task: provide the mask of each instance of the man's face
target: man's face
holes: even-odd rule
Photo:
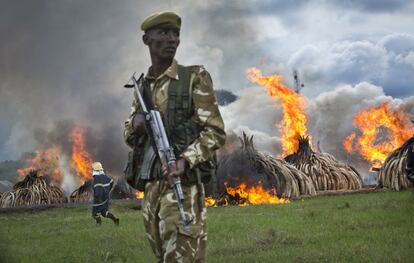
[[[152,57],[154,56],[162,60],[168,59],[173,59],[180,42],[180,30],[172,27],[159,27],[148,30],[144,35],[143,38],[144,43],[149,46],[150,53]]]

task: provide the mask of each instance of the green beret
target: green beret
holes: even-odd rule
[[[181,19],[179,15],[174,12],[164,11],[166,12],[159,12],[152,15],[148,17],[142,22],[141,26],[141,30],[145,31],[160,25],[166,25],[171,26],[175,28],[180,29],[181,25]]]

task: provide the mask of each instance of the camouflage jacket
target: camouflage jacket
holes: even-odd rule
[[[218,108],[218,106],[214,92],[211,77],[207,70],[202,66],[196,66],[196,71],[191,74],[190,83],[192,86],[192,107],[194,107],[194,114],[192,117],[192,121],[203,127],[199,137],[182,152],[181,157],[186,159],[191,168],[202,162],[206,161],[212,158],[214,152],[224,144],[226,135],[224,129],[224,124]],[[151,91],[154,104],[163,115],[167,107],[168,97],[168,90],[171,78],[178,80],[178,65],[175,59],[170,67],[162,74],[157,78],[152,77],[149,69],[145,77],[150,84]],[[125,142],[132,148],[134,139],[136,135],[132,125],[133,118],[140,109],[136,94],[134,94],[134,100],[132,104],[131,114],[125,122],[124,137]]]

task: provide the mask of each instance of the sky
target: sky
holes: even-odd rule
[[[69,124],[88,126],[88,139],[94,143],[91,151],[112,161],[117,170],[121,170],[128,150],[122,139],[123,124],[129,113],[132,99],[131,91],[121,88],[134,72],[145,72],[150,65],[148,50],[141,40],[140,23],[153,12],[172,9],[182,16],[181,42],[176,58],[182,65],[203,64],[211,74],[216,89],[225,89],[237,94],[243,99],[257,97],[259,101],[250,100],[247,108],[236,105],[222,109],[227,129],[239,130],[243,127],[268,134],[270,139],[277,135],[272,124],[280,117],[262,91],[246,79],[245,69],[256,66],[266,74],[281,74],[288,85],[293,86],[292,72],[295,68],[305,86],[301,93],[309,98],[314,111],[314,131],[319,133],[321,138],[331,137],[324,133],[323,109],[331,107],[335,111],[335,104],[317,108],[325,103],[342,103],[349,123],[340,133],[345,133],[350,129],[353,114],[364,105],[371,105],[382,98],[389,98],[399,105],[410,105],[414,90],[414,15],[414,1],[392,0],[335,0],[331,1],[311,0],[190,1],[156,0],[150,1],[112,0],[60,0],[14,1],[0,0],[0,145],[0,160],[17,159],[24,152],[48,145],[61,138],[55,134],[66,132]],[[341,91],[351,95],[361,103],[357,105],[342,100]],[[263,121],[247,117],[254,111],[262,115]],[[279,145],[276,139],[271,145]],[[331,121],[326,127],[332,127]]]

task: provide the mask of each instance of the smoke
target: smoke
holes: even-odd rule
[[[343,148],[342,144],[347,135],[354,129],[353,124],[353,117],[360,111],[374,106],[378,106],[381,102],[390,101],[392,107],[402,110],[410,115],[414,119],[414,97],[410,97],[403,100],[390,97],[385,95],[382,88],[365,82],[353,86],[347,85],[337,87],[331,91],[322,93],[315,98],[309,100],[309,105],[307,109],[309,134],[312,136],[314,146],[318,143],[322,151],[330,153],[340,160],[348,162],[355,166],[367,169],[367,163],[361,159],[349,156]],[[232,148],[232,144],[238,145],[237,136],[241,136],[243,131],[250,135],[254,135],[254,142],[258,150],[265,151],[277,157],[281,151],[280,136],[279,129],[274,125],[281,121],[282,115],[281,109],[277,100],[273,100],[267,95],[265,90],[257,88],[252,88],[240,94],[240,99],[227,106],[222,108],[222,113],[226,126],[227,132],[231,135],[226,147]]]
[[[17,159],[24,152],[32,151],[39,147],[47,147],[51,141],[59,141],[64,145],[68,128],[63,124],[67,119],[79,126],[92,128],[94,136],[87,136],[88,150],[93,153],[94,158],[105,160],[105,165],[117,172],[122,171],[128,149],[125,145],[122,137],[124,120],[128,117],[132,100],[132,92],[122,88],[134,71],[145,73],[150,63],[147,47],[142,44],[139,23],[151,13],[162,10],[172,9],[182,15],[183,19],[181,43],[177,56],[179,62],[185,64],[203,64],[210,72],[214,80],[216,88],[229,88],[222,82],[231,83],[236,90],[240,82],[229,81],[227,75],[243,74],[243,62],[236,67],[223,67],[239,55],[239,49],[232,49],[233,42],[223,41],[224,38],[242,39],[239,48],[248,50],[254,43],[255,33],[249,26],[247,14],[249,8],[240,3],[220,3],[204,4],[200,2],[185,1],[172,5],[171,1],[159,0],[143,5],[131,0],[116,2],[107,0],[101,1],[90,0],[79,2],[63,1],[53,2],[42,0],[35,3],[28,1],[3,3],[0,13],[0,33],[2,40],[0,47],[0,159]],[[224,58],[225,49],[229,50]]]
[[[390,97],[385,96],[382,88],[365,82],[357,84],[353,87],[348,85],[339,87],[329,92],[324,92],[311,101],[308,109],[310,132],[313,137],[313,142],[320,141],[320,146],[322,150],[331,153],[336,157],[345,161],[348,157],[343,150],[342,143],[345,138],[353,129],[353,117],[360,111],[376,105],[386,100],[394,100]],[[401,101],[397,99],[396,101]]]
[[[19,174],[24,175],[32,169],[40,169],[47,182],[62,188],[66,195],[68,195],[83,182],[84,178],[82,178],[77,170],[78,164],[73,163],[73,155],[75,150],[80,151],[85,151],[88,156],[85,160],[86,162],[89,157],[91,162],[99,161],[103,163],[106,173],[111,176],[120,177],[126,164],[126,155],[120,153],[125,152],[124,145],[118,143],[113,139],[118,137],[118,127],[112,126],[101,127],[81,126],[72,120],[63,120],[55,123],[54,127],[47,129],[43,128],[39,128],[34,131],[33,140],[34,148],[42,150],[35,153],[23,153],[20,158],[23,170],[19,171]],[[74,131],[77,131],[77,138],[77,142],[74,141]],[[82,176],[89,176],[84,174]],[[81,141],[85,144],[80,143]]]
[[[28,2],[10,3],[5,7],[9,12],[2,16],[1,33],[7,36],[5,44],[0,45],[1,58],[0,69],[1,117],[13,123],[4,149],[11,158],[17,158],[23,151],[30,151],[47,143],[43,137],[46,131],[57,140],[64,142],[59,136],[68,136],[66,127],[62,127],[61,121],[71,119],[79,125],[89,125],[102,132],[107,126],[120,125],[128,114],[131,94],[121,88],[123,83],[128,77],[118,73],[119,67],[126,66],[121,60],[123,50],[132,45],[132,41],[126,41],[127,31],[136,26],[136,18],[133,23],[128,23],[127,17],[134,18],[133,11],[126,6],[111,4],[107,1],[96,3],[87,0],[81,3],[40,1],[36,3]],[[113,36],[114,27],[121,22],[124,26],[118,29],[121,33],[117,36]],[[111,140],[122,143],[121,131],[118,131],[119,135]],[[13,18],[17,13],[20,19]],[[130,70],[124,71],[129,75]]]
[[[60,186],[65,195],[66,196],[70,196],[70,195],[81,183],[78,177],[72,173],[72,171],[70,168],[70,164],[68,160],[67,156],[63,155],[60,159],[60,167],[62,170],[63,175],[63,179]]]
[[[348,40],[335,42],[328,45],[307,45],[293,53],[288,62],[289,67],[297,68],[301,69],[302,76],[308,86],[312,87],[312,89],[305,89],[304,92],[311,96],[316,96],[320,93],[327,90],[331,87],[340,84],[349,84],[354,85],[365,81],[383,87],[386,94],[390,94],[394,97],[405,97],[412,95],[410,90],[414,79],[411,73],[414,67],[414,35],[409,34],[393,33],[395,34],[386,35],[377,41],[363,40],[352,41]]]
[[[352,0],[344,1],[338,0],[334,0],[336,1],[329,1],[330,3],[334,3],[342,7],[346,8],[357,9],[367,12],[393,12],[397,10],[403,9],[409,6],[410,5],[409,1],[399,0],[368,0],[362,1]]]
[[[342,1],[334,1],[332,5],[324,1],[253,1],[248,4],[244,1],[185,1],[155,0],[150,3],[130,0],[112,1],[108,0],[62,1],[2,1],[0,18],[0,159],[18,159],[22,153],[59,142],[67,155],[72,150],[67,138],[73,125],[86,127],[86,150],[114,174],[122,173],[128,150],[122,139],[123,122],[128,116],[132,99],[131,91],[121,88],[134,72],[146,72],[150,62],[147,48],[142,43],[139,22],[155,11],[171,9],[178,12],[183,18],[180,47],[177,54],[178,61],[183,64],[203,64],[210,71],[216,88],[240,92],[240,100],[221,109],[231,142],[238,142],[237,136],[243,130],[254,136],[257,148],[276,156],[280,148],[280,139],[276,124],[281,120],[281,106],[259,88],[249,88],[244,71],[251,66],[276,70],[284,76],[290,76],[293,68],[297,68],[305,84],[304,93],[313,99],[309,106],[309,128],[324,150],[329,151],[341,158],[346,158],[339,144],[345,134],[352,129],[352,115],[360,109],[387,98],[386,94],[397,96],[412,95],[414,50],[411,12],[413,5],[402,1],[350,1],[344,14]],[[396,102],[407,112],[413,113],[412,98]],[[387,15],[387,8],[396,12],[394,16]],[[352,84],[334,89],[341,83]],[[346,95],[347,101],[341,98]]]
[[[124,145],[118,143],[113,138],[121,137],[118,133],[120,127],[114,126],[95,127],[91,126],[80,126],[73,120],[63,120],[55,123],[54,127],[47,129],[39,128],[34,131],[34,140],[36,149],[47,149],[57,145],[59,147],[63,157],[67,159],[64,163],[68,163],[70,161],[73,151],[73,142],[71,136],[72,131],[76,126],[84,129],[85,143],[84,149],[93,157],[92,162],[99,161],[103,163],[105,170],[114,175],[120,175],[123,171],[124,165],[125,167],[126,156],[118,153],[125,152]],[[64,167],[69,165],[63,165]]]
[[[221,108],[221,112],[226,128],[227,134],[226,147],[233,148],[235,146],[228,146],[239,143],[238,136],[241,136],[243,131],[250,136],[254,135],[254,141],[257,148],[272,155],[276,155],[281,146],[281,142],[278,136],[278,130],[274,125],[281,120],[282,114],[280,105],[267,94],[263,88],[256,87],[256,88],[247,89],[241,92],[238,100],[226,106]]]

